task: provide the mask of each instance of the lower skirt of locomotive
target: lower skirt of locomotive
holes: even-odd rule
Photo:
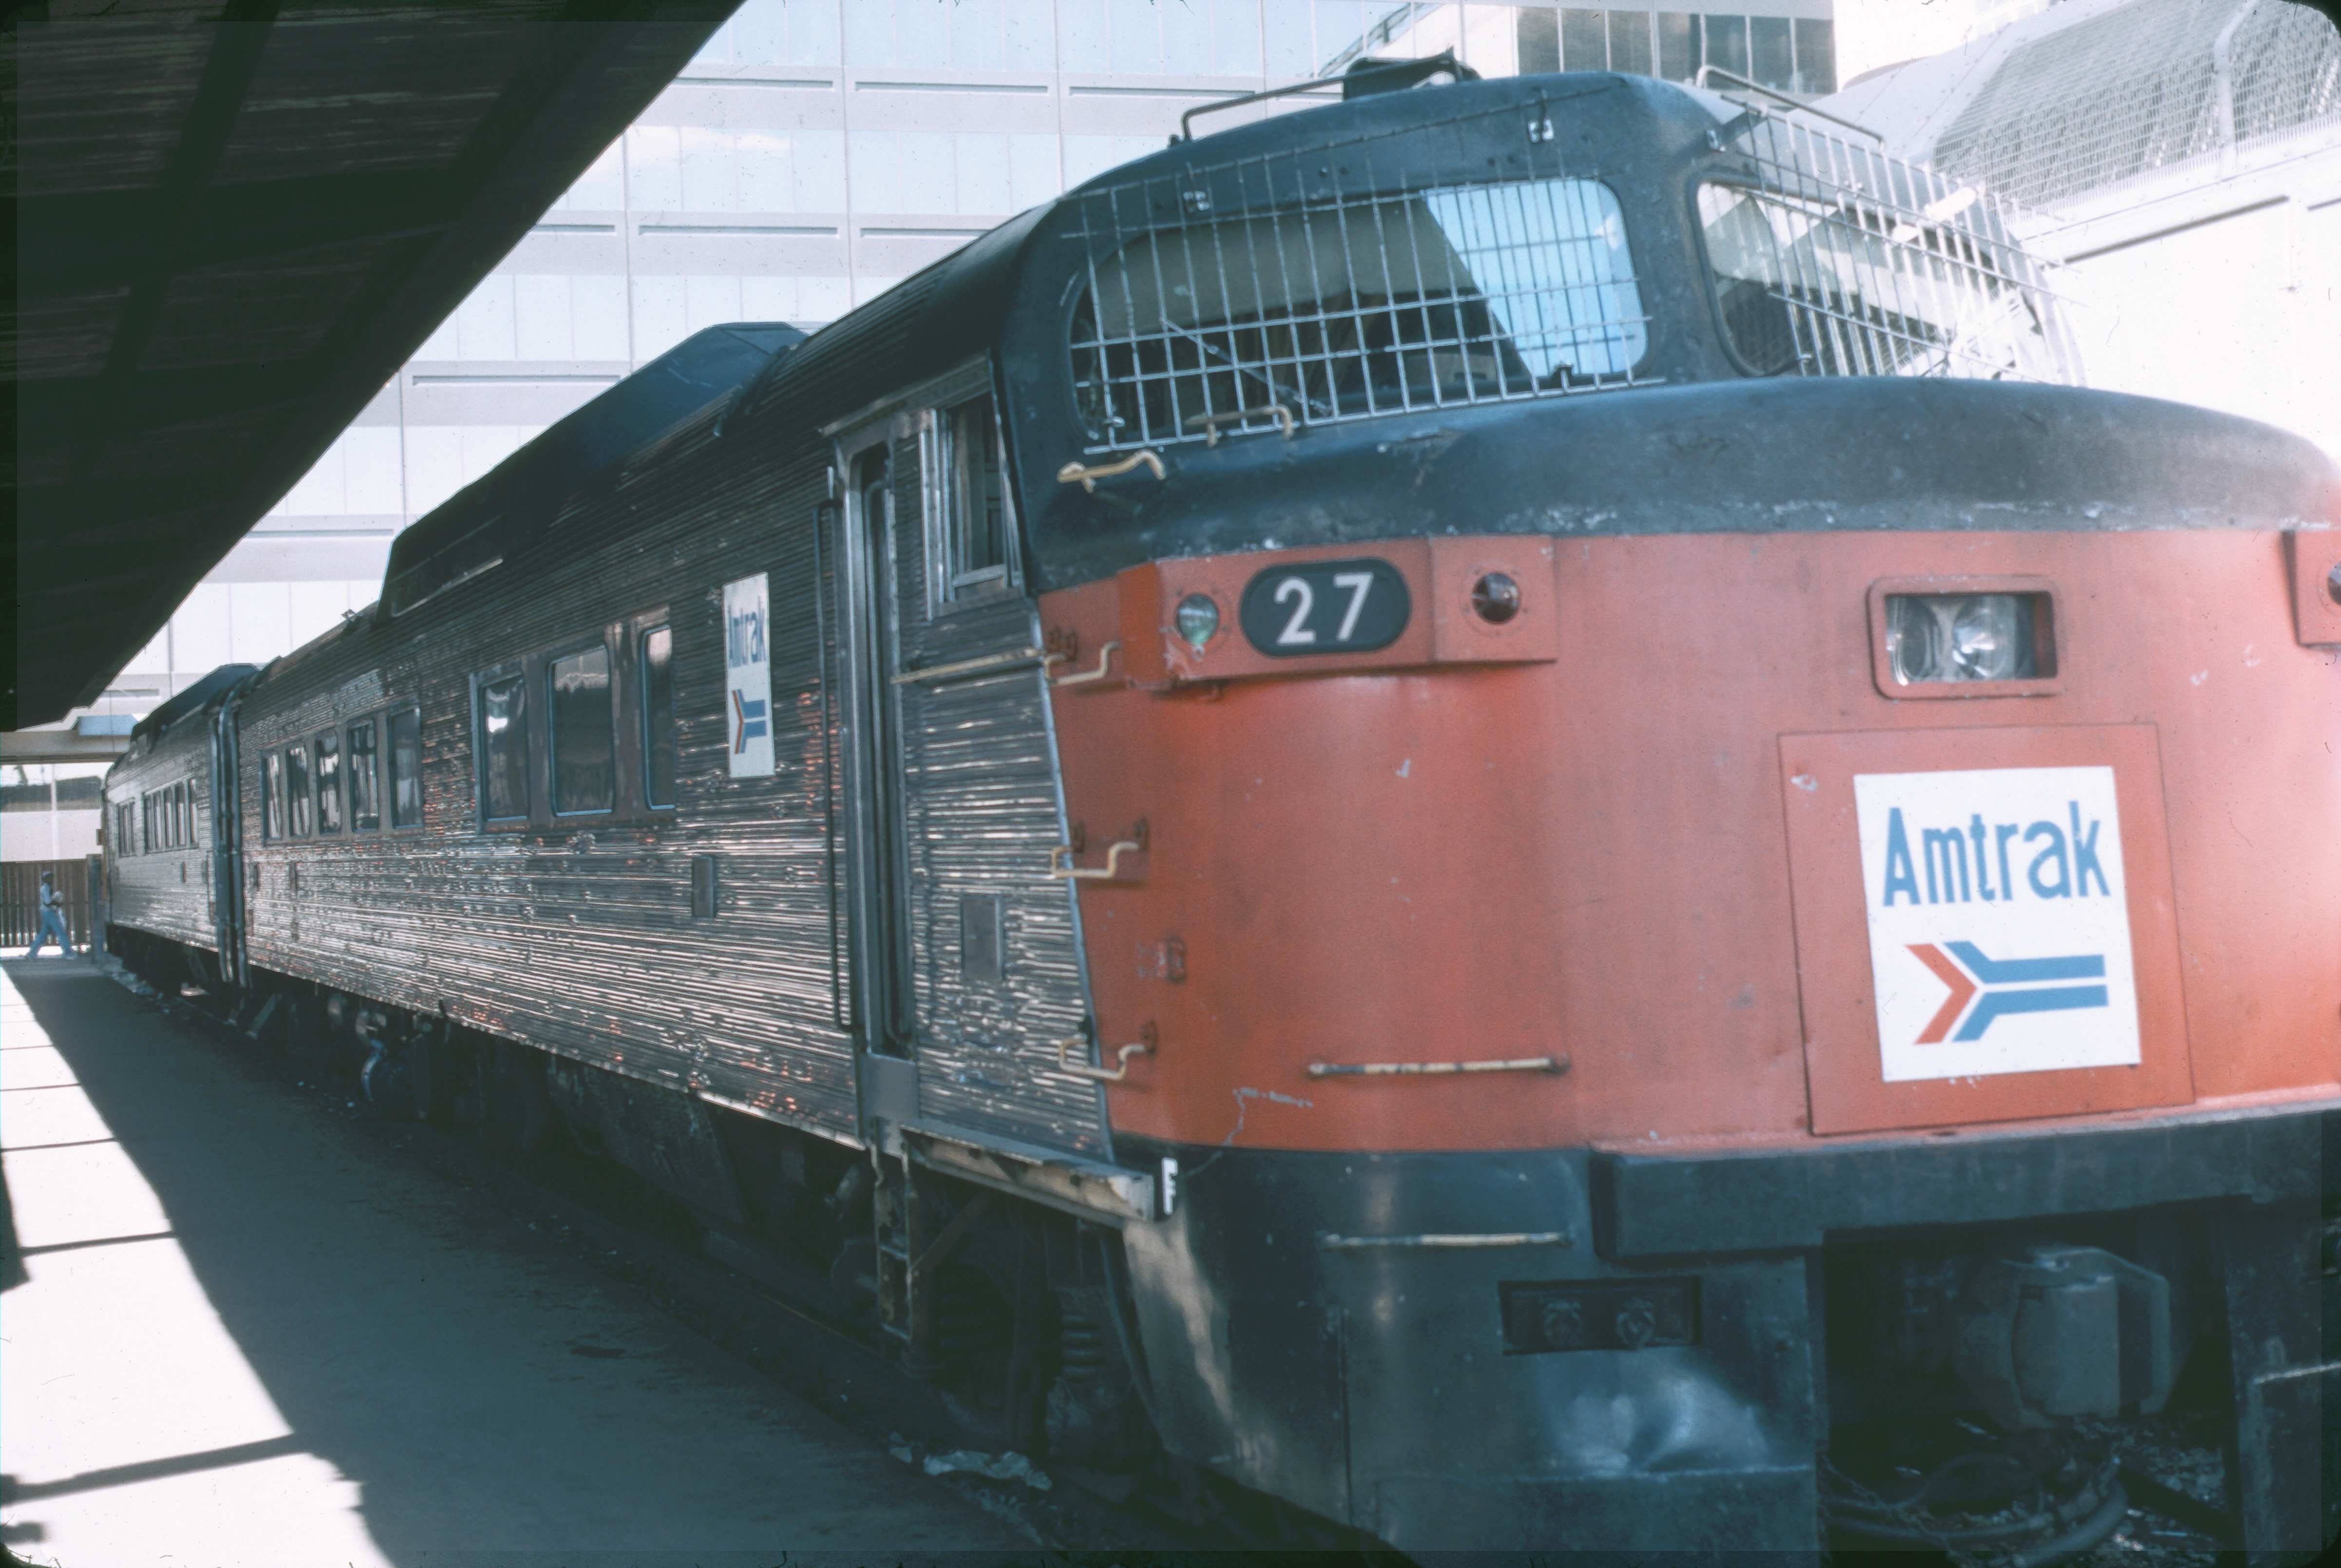
[[[2335,1250],[2341,1111],[2295,1108],[2120,1127],[1976,1134],[1794,1151],[1684,1157],[1578,1151],[1382,1156],[1160,1149],[1180,1173],[1170,1216],[1123,1231],[1162,1437],[1171,1450],[1410,1550],[1810,1550],[1826,1537],[1975,1551],[2104,1536],[2124,1512],[2115,1472],[2124,1422],[2180,1402],[2226,1451],[2227,1533],[2254,1552],[2316,1553],[2341,1529],[2341,1291]]]

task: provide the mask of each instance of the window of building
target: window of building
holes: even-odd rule
[[[1757,82],[1778,90],[1787,90],[1795,79],[1791,23],[1787,17],[1750,16],[1749,21],[1750,74]]]
[[[283,756],[272,751],[264,757],[262,769],[263,832],[264,839],[274,840],[285,838],[287,831],[284,810],[285,790]]]
[[[523,675],[513,673],[480,682],[478,704],[478,729],[474,750],[482,814],[488,822],[525,820],[530,813],[526,686]]]
[[[392,824],[394,828],[416,827],[422,823],[422,786],[420,769],[419,711],[408,709],[389,716],[390,802]]]
[[[352,831],[374,831],[381,826],[380,781],[375,720],[364,719],[348,726],[346,759],[349,823]]]
[[[284,753],[284,785],[288,809],[290,836],[296,838],[310,836],[312,802],[309,757],[306,746],[297,744],[287,748]]]
[[[989,392],[950,407],[942,415],[943,530],[949,599],[1005,584],[1009,578],[1007,501],[1000,459],[1000,442],[991,397]]]
[[[1608,40],[1610,68],[1619,72],[1647,75],[1652,72],[1652,34],[1649,15],[1637,11],[1612,11],[1608,14]]]
[[[1662,11],[1655,15],[1659,76],[1671,81],[1688,81],[1695,76],[1700,65],[1698,36],[1691,15]]]
[[[1601,10],[1565,9],[1560,13],[1560,36],[1564,68],[1572,71],[1599,71],[1609,69],[1606,17]]]
[[[1703,62],[1744,78],[1749,74],[1746,16],[1728,15],[1703,15],[1698,19],[1703,38]]]
[[[1794,22],[1795,81],[1792,90],[1802,94],[1822,95],[1835,93],[1838,87],[1834,52],[1833,22],[1828,19],[1798,19]]]
[[[334,732],[328,732],[316,737],[315,779],[318,831],[324,834],[337,834],[342,830],[344,809],[341,775],[339,738]]]
[[[640,640],[641,700],[643,729],[643,742],[644,799],[652,809],[674,807],[677,759],[671,627],[656,626],[642,633]]]
[[[615,807],[614,702],[610,656],[606,646],[598,646],[549,660],[548,670],[550,739],[553,811],[560,815],[607,812]]]

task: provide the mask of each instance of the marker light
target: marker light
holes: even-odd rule
[[[2053,660],[2044,657],[2039,594],[1975,594],[1971,595],[1888,595],[1886,601],[1888,658],[1898,683],[2036,680],[2053,671]]]
[[[1219,629],[1220,612],[1215,602],[1207,595],[1198,593],[1187,596],[1176,607],[1174,619],[1177,631],[1199,654]]]
[[[1480,577],[1474,585],[1471,594],[1471,603],[1475,613],[1483,620],[1492,625],[1505,624],[1516,617],[1521,607],[1521,593],[1518,584],[1509,575],[1500,572],[1490,572]]]

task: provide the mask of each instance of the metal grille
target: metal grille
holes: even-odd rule
[[[1756,114],[1726,145],[1739,179],[1701,185],[1699,209],[1728,336],[1748,367],[1765,374],[1926,376],[2078,382],[2077,360],[2038,261],[2012,238],[2005,206],[1980,188],[1797,122]]]
[[[1948,172],[1976,177],[2026,205],[2047,205],[2256,141],[2321,124],[2341,124],[2341,30],[2308,6],[2285,0],[2139,0],[2017,45],[1937,141],[1931,162]]]
[[[1070,341],[1080,404],[1093,452],[1159,444],[1275,425],[1351,420],[1406,411],[1546,396],[1637,384],[1649,332],[1615,194],[1595,174],[1563,174],[1549,142],[1535,140],[1544,114],[1516,108],[1466,117],[1446,126],[1500,146],[1529,140],[1531,175],[1494,184],[1440,185],[1409,172],[1405,146],[1437,134],[1426,129],[1269,154],[1222,166],[1105,187],[1076,196],[1076,235],[1086,246],[1090,283],[1075,312]],[[1347,192],[1332,189],[1333,163],[1345,166]]]

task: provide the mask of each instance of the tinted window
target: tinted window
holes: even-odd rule
[[[293,837],[307,837],[311,830],[311,805],[309,758],[305,746],[296,745],[287,749],[284,754],[284,772],[285,792],[289,813],[289,830]]]
[[[352,831],[373,830],[380,827],[380,778],[376,742],[376,728],[374,720],[364,720],[348,727],[346,760],[349,819]]]
[[[1751,16],[1749,28],[1750,57],[1753,76],[1760,84],[1779,90],[1789,90],[1794,84],[1790,21],[1784,17]]]
[[[610,655],[606,647],[597,647],[553,660],[549,666],[552,768],[554,811],[564,814],[612,810],[614,801],[614,722]]]
[[[343,824],[343,804],[338,737],[331,732],[316,739],[316,788],[318,827],[321,833],[339,833]]]
[[[1565,9],[1561,14],[1562,69],[1569,71],[1601,71],[1609,68],[1604,13],[1598,10]]]
[[[422,821],[422,791],[419,747],[419,713],[412,710],[392,715],[389,723],[392,824],[395,827],[417,826]]]
[[[675,802],[676,747],[671,628],[661,626],[643,632],[641,642],[642,699],[644,729],[643,742],[644,789],[647,803],[654,807],[672,807]]]
[[[527,759],[527,730],[524,679],[515,674],[482,683],[479,697],[479,733],[474,746],[483,813],[488,820],[525,819],[530,810]]]
[[[1837,91],[1832,22],[1826,19],[1797,19],[1794,24],[1794,43],[1797,75],[1795,92],[1823,96]]]
[[[1744,78],[1749,72],[1746,16],[1740,15],[1710,15],[1703,16],[1704,62]]]
[[[269,839],[281,839],[285,836],[286,829],[284,811],[284,789],[283,759],[280,754],[271,753],[263,759],[262,779],[264,837]]]
[[[950,587],[954,590],[1004,579],[1006,561],[1006,509],[992,402],[988,394],[952,407],[946,415],[948,481],[946,531],[949,543]]]

